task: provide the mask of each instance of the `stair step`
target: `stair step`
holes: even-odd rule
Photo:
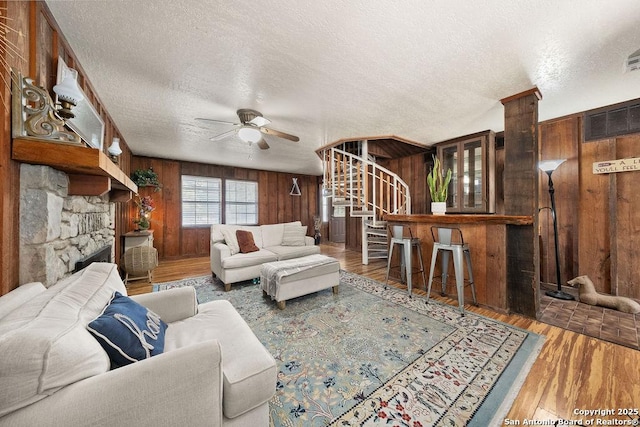
[[[355,210],[351,212],[351,216],[356,217],[374,216],[374,212],[369,210]]]
[[[382,241],[375,241],[367,240],[368,246],[373,246],[386,249],[387,245],[387,244],[386,240]]]

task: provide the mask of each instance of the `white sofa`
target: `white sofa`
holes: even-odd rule
[[[211,273],[221,279],[225,285],[225,290],[229,292],[232,283],[259,278],[262,264],[277,261],[301,257],[320,253],[320,247],[315,245],[314,238],[306,235],[306,227],[299,221],[294,222],[254,226],[242,226],[218,224],[211,226],[210,250]],[[254,252],[246,253],[239,252],[235,238],[235,230],[243,230],[252,232],[255,244],[259,250]]]
[[[275,391],[277,371],[275,361],[228,301],[214,301],[197,305],[194,288],[186,287],[131,297],[136,301],[159,315],[167,325],[163,353],[112,370],[110,358],[98,341],[87,329],[87,324],[100,315],[116,291],[126,296],[126,289],[114,264],[96,263],[48,288],[39,283],[25,284],[0,298],[0,426],[110,426],[121,425],[150,426],[267,426],[269,421],[268,402]]]

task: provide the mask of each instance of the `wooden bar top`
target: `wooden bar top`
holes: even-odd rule
[[[430,223],[447,224],[495,224],[518,225],[533,225],[533,216],[527,216],[500,215],[492,214],[448,214],[442,215],[416,214],[414,215],[387,215],[385,219],[389,222]]]

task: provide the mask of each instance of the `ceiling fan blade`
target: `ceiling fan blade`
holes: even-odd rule
[[[248,123],[252,124],[258,127],[262,127],[272,122],[271,121],[262,116],[257,116],[251,120],[246,123]]]
[[[195,118],[195,120],[200,121],[210,122],[217,123],[232,125],[240,125],[240,123],[237,123],[219,120],[214,119],[200,118]]]
[[[265,150],[270,148],[266,141],[265,141],[263,137],[261,140],[257,142],[257,144],[261,150],[262,149]]]
[[[260,127],[260,131],[265,134],[275,136],[297,142],[299,141],[299,137],[279,131],[269,128],[264,127]]]
[[[237,129],[234,129],[230,130],[214,136],[209,139],[212,141],[217,141],[225,138],[235,133],[236,133]]]

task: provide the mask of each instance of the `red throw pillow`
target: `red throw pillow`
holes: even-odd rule
[[[252,232],[243,230],[236,230],[236,236],[240,250],[240,253],[248,253],[252,252],[259,251],[259,249],[255,244]]]

